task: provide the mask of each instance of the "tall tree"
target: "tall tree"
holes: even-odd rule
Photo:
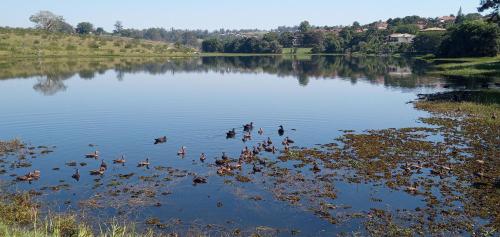
[[[481,0],[481,6],[478,8],[479,12],[490,11],[492,12],[489,15],[491,21],[499,23],[500,25],[500,0]]]
[[[311,28],[311,26],[309,22],[308,21],[304,21],[302,22],[301,22],[299,26],[299,30],[301,33],[305,33],[309,31]]]
[[[94,25],[88,22],[81,22],[77,24],[76,31],[78,34],[82,34],[83,35],[92,33],[94,30]]]
[[[462,7],[461,6],[458,12],[455,20],[455,24],[460,24],[464,22],[465,18],[465,16],[462,11]]]
[[[114,25],[115,28],[113,32],[115,34],[122,34],[122,33],[124,29],[124,28],[121,21],[116,21],[116,23]]]
[[[36,28],[55,32],[55,31],[59,31],[64,24],[65,22],[63,17],[61,16],[56,15],[53,13],[49,11],[41,11],[29,17],[30,21],[36,24]]]

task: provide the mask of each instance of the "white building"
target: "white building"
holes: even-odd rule
[[[415,38],[415,35],[409,34],[402,34],[398,33],[396,34],[391,34],[389,37],[389,41],[392,43],[412,43],[414,38]]]

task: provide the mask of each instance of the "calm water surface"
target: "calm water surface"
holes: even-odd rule
[[[31,170],[40,169],[43,178],[31,184],[14,182],[11,187],[20,190],[42,190],[43,194],[40,198],[60,210],[75,210],[81,207],[81,201],[97,196],[108,197],[115,203],[90,211],[103,218],[123,214],[135,221],[142,223],[145,218],[155,217],[164,222],[176,217],[184,223],[216,224],[230,228],[252,228],[264,226],[280,229],[283,236],[291,230],[300,230],[303,235],[325,235],[362,230],[357,219],[335,225],[319,218],[302,205],[292,205],[278,200],[259,181],[247,183],[224,182],[227,178],[218,176],[212,162],[224,151],[236,158],[245,145],[251,146],[269,137],[279,144],[283,138],[277,135],[278,125],[284,125],[287,135],[294,139],[298,147],[309,147],[330,142],[346,129],[359,131],[392,127],[398,128],[418,125],[418,118],[428,116],[406,102],[416,99],[416,94],[443,91],[445,87],[463,87],[472,85],[456,85],[443,79],[420,76],[417,64],[402,59],[380,58],[357,59],[353,58],[320,57],[301,59],[260,57],[248,58],[160,59],[151,61],[85,60],[46,62],[21,61],[13,63],[0,76],[0,99],[2,103],[0,117],[0,139],[20,138],[33,145],[57,146],[52,153],[31,159],[32,167],[15,169],[5,165],[8,172],[0,176],[0,180],[7,183],[13,180],[12,174],[22,175]],[[352,185],[339,182],[334,185],[338,196],[332,203],[351,207],[347,211],[354,212],[376,207],[384,209],[411,208],[423,203],[407,194],[365,184]],[[120,187],[151,187],[156,193],[152,202],[136,205],[109,194],[114,181],[120,181]],[[84,158],[85,154],[94,151],[97,147],[110,168],[97,182],[87,171],[98,168],[100,161]],[[241,140],[241,125],[252,121],[266,132],[262,137],[254,131],[254,139],[244,144]],[[75,169],[64,164],[71,161],[86,162],[87,166],[79,167],[82,176],[79,182],[70,178]],[[163,179],[168,171],[153,168],[159,166],[170,167],[186,172],[169,181]],[[208,176],[208,183],[194,186],[192,181],[193,175]],[[150,169],[136,167],[137,162],[149,157],[152,164]],[[113,165],[111,161],[123,154],[127,160],[126,166]],[[153,137],[168,136],[168,143],[153,146]],[[226,139],[225,132],[236,127],[238,134],[237,139]],[[180,146],[186,146],[188,153],[183,159],[175,155]],[[131,179],[118,179],[117,174],[135,173]],[[203,164],[198,159],[200,152],[206,153],[209,159]],[[69,185],[55,191],[45,188],[62,184]],[[246,165],[240,173],[248,175],[253,169]],[[374,202],[371,198],[384,196],[384,203]],[[156,177],[160,182],[149,182],[143,177]],[[263,200],[255,201],[248,198],[258,195]],[[272,160],[278,155],[264,154]],[[97,144],[95,149],[87,144]]]

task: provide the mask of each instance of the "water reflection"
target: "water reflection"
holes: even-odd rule
[[[154,75],[160,74],[185,72],[189,73],[214,72],[223,74],[232,73],[264,73],[276,75],[283,77],[295,77],[300,85],[305,86],[311,83],[311,79],[334,79],[349,80],[354,84],[361,80],[376,84],[403,89],[409,89],[421,87],[454,87],[472,89],[481,87],[484,83],[495,79],[465,80],[455,80],[426,76],[427,65],[423,62],[405,58],[385,57],[314,56],[310,57],[265,57],[213,57],[191,58],[105,58],[83,59],[67,59],[21,60],[0,62],[2,69],[0,73],[0,79],[43,77],[34,86],[35,90],[45,95],[53,95],[58,92],[66,90],[63,80],[68,79],[76,75],[82,79],[91,80],[98,74],[103,74],[109,70],[115,70],[118,81],[124,80],[127,74],[136,73],[148,73]]]

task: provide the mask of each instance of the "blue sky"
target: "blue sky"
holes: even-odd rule
[[[141,28],[156,27],[191,29],[207,29],[211,30],[223,28],[230,29],[250,28],[269,29],[284,25],[296,25],[303,20],[308,20],[315,25],[343,25],[350,24],[356,20],[363,24],[372,22],[377,20],[412,15],[418,15],[428,17],[456,14],[461,5],[465,13],[477,12],[478,0],[344,0],[236,0],[90,0],[2,0],[0,12],[0,26],[25,27],[32,26],[28,19],[30,15],[40,10],[49,10],[59,15],[63,15],[68,22],[74,25],[82,21],[89,21],[110,31],[116,20],[121,20],[125,27]]]

